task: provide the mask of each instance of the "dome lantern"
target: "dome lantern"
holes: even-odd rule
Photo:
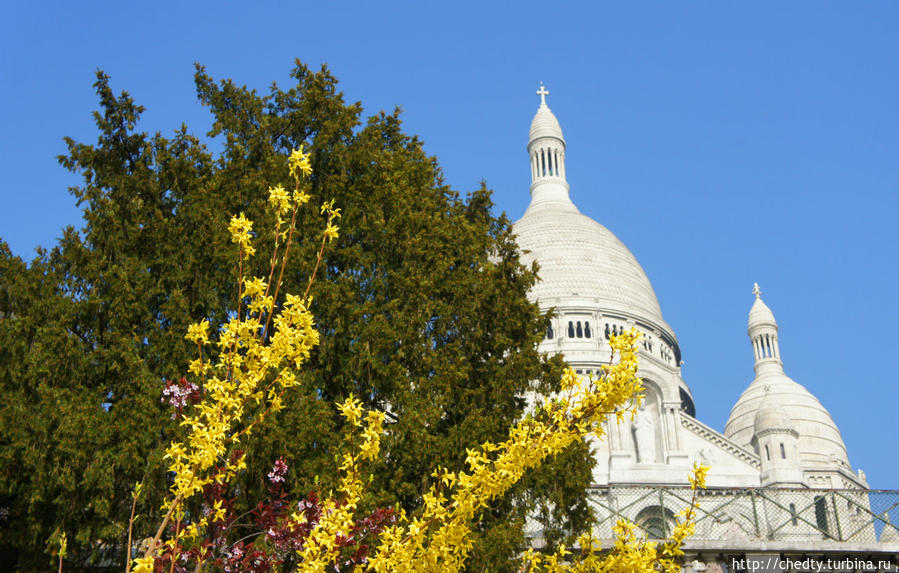
[[[761,290],[758,283],[754,283],[753,293],[756,299],[749,313],[748,326],[748,332],[754,352],[754,367],[757,374],[768,371],[783,373],[783,365],[780,354],[778,339],[778,327],[772,311],[761,298]]]
[[[532,202],[549,201],[571,202],[568,195],[569,187],[566,179],[565,162],[565,153],[566,145],[560,124],[546,103],[546,97],[550,92],[541,84],[536,93],[540,96],[541,102],[530,126],[528,146],[532,179],[531,190]]]

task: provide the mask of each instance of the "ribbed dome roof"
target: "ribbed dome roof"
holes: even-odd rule
[[[754,422],[754,432],[757,433],[768,430],[778,430],[795,431],[794,426],[791,419],[782,406],[770,400],[765,400],[757,412]]]
[[[724,431],[726,437],[743,446],[750,447],[756,421],[764,404],[771,403],[780,406],[788,416],[799,435],[799,456],[803,466],[833,465],[832,456],[847,467],[850,467],[847,451],[839,431],[830,414],[819,401],[804,387],[780,372],[759,376],[741,395],[731,412]]]
[[[777,325],[776,321],[772,312],[762,299],[757,297],[752,306],[749,313],[748,324],[751,329],[755,325],[767,324],[768,325]]]
[[[562,130],[557,119],[548,106],[544,104],[539,107],[532,121],[529,133],[529,142],[542,137],[553,137],[564,141]]]
[[[634,256],[616,236],[602,225],[582,214],[567,199],[531,205],[514,227],[522,253],[522,262],[528,264],[536,260],[540,267],[540,280],[533,289],[532,296],[538,300],[551,304],[557,299],[581,298],[598,299],[600,308],[621,311],[646,318],[666,327],[656,295],[643,269]]]

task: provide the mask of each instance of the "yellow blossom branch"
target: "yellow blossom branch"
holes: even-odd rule
[[[182,421],[182,425],[189,428],[185,442],[171,442],[164,456],[174,477],[170,497],[164,506],[166,513],[144,557],[134,561],[134,571],[151,571],[165,530],[175,519],[175,535],[165,543],[174,561],[183,543],[196,539],[209,523],[207,516],[184,524],[182,507],[186,500],[212,482],[225,483],[246,467],[244,456],[226,456],[233,446],[271,413],[280,409],[284,391],[299,384],[291,369],[299,367],[309,356],[319,339],[306,299],[288,294],[276,313],[274,309],[292,243],[299,206],[309,201],[309,196],[300,191],[299,177],[310,175],[309,157],[300,149],[291,154],[289,161],[291,173],[297,180],[296,189],[291,199],[281,187],[270,189],[270,202],[277,213],[276,233],[281,236],[282,214],[294,207],[280,271],[272,296],[268,296],[272,285],[254,277],[248,280],[244,276],[244,260],[256,252],[252,244],[252,223],[243,213],[231,218],[228,228],[233,242],[238,245],[238,294],[236,315],[219,331],[217,343],[222,352],[216,365],[208,366],[203,362],[203,346],[209,343],[209,322],[205,320],[188,328],[187,338],[198,345],[199,357],[191,363],[190,371],[203,380],[204,397]],[[331,203],[325,231],[332,237],[337,231],[332,222],[339,212]],[[277,236],[269,276],[271,282],[278,256]],[[255,404],[261,406],[251,420],[245,420]],[[250,299],[245,313],[243,304],[244,297]],[[320,248],[316,269],[324,254]]]

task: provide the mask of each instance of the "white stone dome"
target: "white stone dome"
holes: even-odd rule
[[[549,93],[542,85],[538,93],[541,97],[541,103],[533,118],[529,131],[528,150],[531,161],[531,201],[522,218],[513,225],[522,254],[522,262],[526,264],[536,261],[540,268],[538,282],[530,293],[544,308],[586,304],[596,310],[617,312],[626,317],[642,319],[663,329],[674,339],[671,329],[664,322],[658,300],[643,269],[631,252],[613,233],[592,219],[580,213],[569,197],[569,188],[565,175],[565,143],[559,121],[546,104],[545,97]]]
[[[748,325],[751,330],[754,326],[769,325],[777,326],[773,313],[759,296],[754,302],[750,310],[748,320]]]
[[[782,406],[770,400],[765,400],[762,405],[758,410],[754,422],[754,433],[757,434],[767,431],[776,430],[795,432],[794,426],[791,419]]]
[[[532,121],[529,133],[529,141],[533,141],[540,138],[547,137],[552,137],[564,141],[563,133],[560,125],[557,119],[548,106],[544,104],[539,107]]]
[[[813,467],[841,465],[850,468],[847,450],[837,427],[828,411],[806,388],[782,373],[771,373],[759,376],[741,395],[731,412],[724,431],[725,436],[742,446],[749,448],[755,429],[755,423],[764,403],[770,402],[781,407],[787,415],[799,436],[798,442],[800,462],[804,467]]]
[[[514,227],[522,253],[522,262],[527,265],[534,261],[538,263],[540,280],[532,289],[532,296],[546,306],[557,306],[559,302],[573,298],[595,300],[598,308],[622,312],[628,315],[646,318],[669,330],[664,322],[658,301],[650,282],[638,261],[623,243],[605,227],[583,214],[567,199],[562,201],[533,202]]]
[[[761,290],[756,282],[753,289],[755,299],[750,311],[748,321],[748,333],[752,342],[755,359],[756,377],[734,405],[724,430],[725,436],[743,446],[749,446],[756,428],[756,423],[776,423],[775,418],[779,416],[774,410],[764,414],[771,404],[780,407],[798,433],[799,462],[806,468],[816,468],[842,466],[850,469],[847,451],[838,428],[829,413],[815,396],[784,373],[777,335],[778,329],[774,314],[761,298]]]

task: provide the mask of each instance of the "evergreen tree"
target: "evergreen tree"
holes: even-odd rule
[[[314,170],[308,191],[318,203],[333,199],[342,210],[340,237],[326,253],[313,288],[313,312],[323,339],[308,368],[301,372],[302,386],[286,398],[286,407],[246,444],[250,469],[235,492],[244,507],[252,507],[264,491],[264,474],[280,454],[289,465],[295,497],[334,487],[334,457],[340,446],[340,421],[332,404],[354,393],[370,408],[385,410],[391,423],[383,444],[384,462],[376,469],[370,505],[417,507],[435,466],[462,467],[466,450],[488,440],[499,441],[522,412],[527,390],[552,390],[561,361],[544,359],[535,351],[546,322],[526,296],[536,274],[520,264],[508,219],[494,214],[489,190],[483,186],[463,198],[444,183],[437,161],[423,151],[421,141],[403,132],[398,111],[377,114],[361,125],[362,105],[345,103],[329,70],[314,72],[298,62],[288,91],[273,85],[265,97],[227,80],[216,82],[199,66],[196,75],[198,96],[215,117],[211,134],[222,149],[215,157],[184,126],[170,138],[135,131],[141,109],[125,93],[116,98],[102,73],[96,83],[102,110],[95,115],[100,137],[94,146],[71,142],[61,164],[85,177],[82,186],[72,190],[84,210],[84,228],[67,230],[57,247],[27,265],[0,248],[0,382],[5,400],[0,407],[0,493],[8,514],[0,526],[1,543],[34,557],[54,531],[66,531],[81,562],[122,545],[134,482],[147,482],[141,525],[148,528],[166,483],[160,460],[163,442],[180,432],[160,398],[164,380],[183,376],[191,352],[183,338],[188,324],[204,317],[219,325],[236,304],[234,254],[222,225],[233,213],[244,212],[263,229],[270,228],[265,202],[270,184],[289,181],[284,156],[302,143],[311,151]],[[502,570],[522,542],[520,527],[527,508],[541,504],[558,532],[578,529],[588,518],[583,494],[590,470],[586,446],[565,456],[483,515],[472,569]],[[319,221],[309,212],[285,274],[286,292],[304,292],[318,246]],[[272,237],[257,236],[258,256],[246,274],[266,275]]]

